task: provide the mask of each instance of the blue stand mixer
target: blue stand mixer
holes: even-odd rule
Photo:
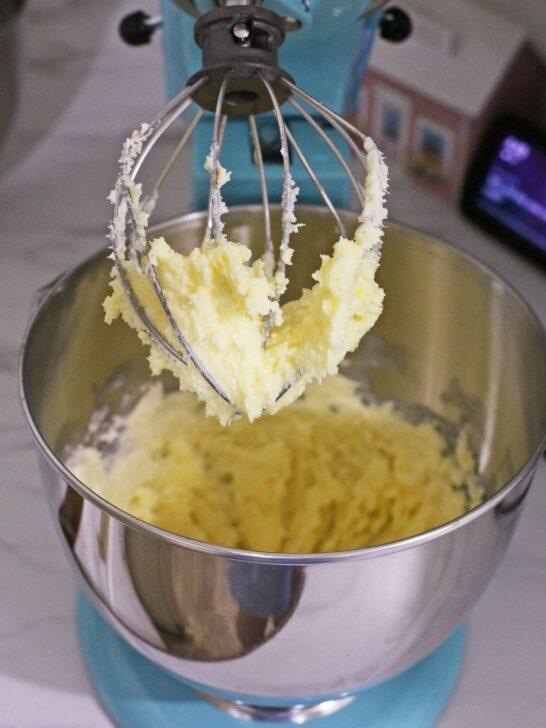
[[[395,42],[403,41],[411,32],[411,22],[407,14],[398,8],[385,8],[387,0],[336,0],[331,2],[312,0],[272,0],[262,5],[284,17],[286,36],[282,45],[282,67],[328,109],[338,114],[355,113],[358,107],[359,91],[374,39],[378,31],[385,39]],[[169,98],[173,98],[186,84],[187,79],[201,67],[201,50],[194,41],[195,20],[216,6],[225,4],[230,7],[247,3],[223,3],[210,0],[163,0],[161,18],[152,18],[139,11],[123,19],[120,30],[126,42],[136,45],[147,43],[157,27],[162,26],[165,61],[165,83]],[[245,119],[231,119],[223,142],[222,163],[228,170],[237,169],[237,186],[233,192],[226,186],[225,197],[228,205],[258,202],[260,186],[259,172],[253,159],[253,147]],[[290,108],[283,112],[285,120],[337,208],[348,208],[351,204],[351,190],[347,177],[333,164],[327,149],[316,143],[316,134],[306,121]],[[207,114],[197,128],[192,141],[192,166],[194,197],[194,209],[206,209],[210,180],[203,163],[209,151],[213,130],[213,114]],[[282,169],[278,128],[271,112],[259,116],[257,122],[271,199],[281,199]],[[294,159],[292,169],[300,190],[300,198],[305,203],[323,203],[321,198],[299,159]],[[318,115],[314,115],[330,137],[336,141],[336,131]]]
[[[249,717],[231,712],[234,696],[218,694],[216,703],[211,705],[211,696],[201,700],[198,688],[181,682],[179,678],[162,670],[131,647],[101,618],[90,602],[82,595],[79,602],[78,629],[84,659],[99,699],[117,725],[123,728],[234,728],[249,725]],[[337,696],[329,701],[327,695],[320,700],[321,712],[316,715],[293,711],[288,715],[277,714],[272,721],[260,712],[260,702],[254,695],[250,700],[258,726],[273,728],[283,722],[309,725],[323,728],[433,728],[449,700],[458,679],[464,656],[465,631],[463,627],[456,630],[447,641],[421,662],[398,676],[353,696],[347,694],[345,703]],[[328,703],[338,712],[328,715]]]
[[[226,188],[224,197],[229,206],[259,202],[266,184],[270,199],[282,200],[285,174],[282,126],[263,91],[231,82],[216,85],[208,98],[205,92],[221,59],[226,29],[242,48],[250,46],[249,33],[262,33],[266,39],[259,50],[276,57],[276,48],[269,41],[279,32],[283,72],[289,85],[293,78],[314,97],[337,115],[355,111],[361,82],[376,32],[393,41],[404,40],[412,27],[406,14],[396,8],[384,10],[385,2],[364,0],[272,0],[266,3],[201,0],[163,0],[162,18],[151,18],[139,12],[122,20],[121,35],[132,44],[147,43],[157,26],[163,27],[166,87],[169,98],[175,98],[187,84],[196,89],[194,98],[204,109],[193,129],[192,170],[195,209],[210,209],[211,174],[203,166],[213,141],[221,135],[222,165],[236,171],[237,184]],[[199,686],[187,684],[138,653],[113,631],[84,596],[79,603],[79,632],[85,660],[99,697],[116,724],[129,728],[185,726],[215,728],[243,725],[252,718],[267,726],[283,722],[300,724],[309,720],[327,728],[355,728],[368,725],[380,728],[426,728],[435,724],[455,686],[464,654],[464,630],[460,627],[433,653],[398,676],[360,692],[314,697],[315,712],[306,702],[207,692],[206,701],[199,698]],[[333,208],[350,208],[353,196],[352,180],[344,171],[351,163],[350,151],[341,152],[341,166],[332,164],[331,146],[339,147],[343,130],[328,114],[307,112],[303,116],[299,106],[287,106],[283,119],[293,148],[302,151],[291,155],[290,165],[305,204],[330,202]],[[235,107],[229,123],[222,127],[213,111],[219,94]],[[252,9],[252,27],[245,22],[231,22],[229,14],[245,10]],[[282,104],[282,80],[273,73],[267,77]],[[206,61],[208,53],[207,85],[199,87],[202,51]],[[333,145],[316,144],[317,126]],[[217,32],[212,45],[206,35]],[[257,164],[256,142],[262,157]],[[255,121],[249,126],[249,113]]]
[[[266,6],[285,16],[289,13],[291,31],[287,33],[282,49],[282,65],[299,83],[329,108],[341,115],[347,107],[346,99],[355,99],[381,14],[372,11],[363,22],[358,20],[369,3],[347,1],[303,3],[299,0],[282,1],[276,0]],[[193,40],[194,20],[171,0],[163,2],[165,67],[167,93],[172,97],[183,88],[188,77],[201,66],[201,52]],[[260,187],[257,167],[253,161],[251,140],[246,130],[246,120],[242,119],[229,124],[224,142],[222,160],[226,169],[237,169],[237,187],[232,194],[226,186],[226,204],[256,203]],[[350,206],[351,192],[347,177],[341,173],[321,144],[317,145],[314,130],[299,116],[287,109],[285,120],[307,156],[312,160],[313,169],[328,191],[334,204],[342,209]],[[277,125],[271,114],[264,114],[258,120],[258,130],[266,164],[266,170],[271,197],[280,199],[282,180]],[[206,208],[209,191],[209,176],[202,166],[209,149],[213,120],[211,114],[199,127],[193,142],[193,181],[195,193],[195,209]],[[314,186],[307,176],[300,160],[294,159],[292,169],[299,186],[301,199],[307,203],[322,202]],[[197,0],[196,6],[203,10],[213,3]],[[335,131],[330,128],[327,132],[335,138]],[[356,49],[360,52],[355,61]]]

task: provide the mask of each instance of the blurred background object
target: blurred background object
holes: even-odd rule
[[[500,115],[517,114],[520,119],[536,119],[546,84],[546,69],[537,52],[529,43],[529,35],[524,25],[476,3],[463,0],[436,2],[429,0],[409,0],[403,4],[414,28],[408,41],[395,48],[379,38],[374,48],[362,92],[361,126],[371,134],[386,154],[390,167],[407,173],[427,190],[452,201],[458,201],[466,168],[479,145],[485,129]]]
[[[17,106],[22,72],[22,52],[21,48],[22,42],[21,16],[26,0],[3,0],[0,4],[0,150],[3,145],[6,136],[13,120]]]
[[[87,0],[0,0],[0,175],[4,175],[24,162],[44,138],[49,135],[61,116],[72,106],[80,93],[84,93],[91,75],[99,75],[108,58],[107,46],[110,39],[118,41],[116,28],[124,3],[106,3]],[[115,108],[107,109],[106,94],[102,99],[96,98],[97,113],[93,120],[99,129],[102,119],[112,127],[112,114],[120,110]],[[158,4],[154,0],[144,0],[147,8]],[[128,68],[118,71],[121,77],[130,72]],[[119,139],[111,139],[114,144],[119,147]]]
[[[497,11],[507,18],[518,21],[526,28],[531,43],[533,47],[540,55],[543,60],[546,61],[546,3],[542,0],[509,0],[475,0],[476,3]]]

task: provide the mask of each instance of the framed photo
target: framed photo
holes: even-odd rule
[[[452,173],[452,165],[454,141],[454,134],[450,129],[420,115],[416,120],[413,133],[410,167],[412,173],[429,182],[441,182],[449,179]]]
[[[410,100],[406,95],[385,86],[378,85],[374,89],[373,114],[371,134],[386,156],[389,165],[400,165],[406,158],[409,123],[410,105]]]

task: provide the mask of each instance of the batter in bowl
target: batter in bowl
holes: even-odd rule
[[[116,421],[106,437],[108,448],[80,446],[73,452],[68,465],[80,480],[117,506],[140,519],[171,532],[218,545],[270,552],[309,553],[360,548],[396,540],[432,529],[459,516],[480,503],[484,495],[476,473],[476,462],[463,432],[454,444],[448,444],[432,421],[410,424],[392,404],[364,404],[353,381],[339,374],[309,386],[301,398],[273,416],[264,416],[252,424],[243,418],[223,428],[216,419],[205,416],[204,407],[193,395],[181,391],[164,394],[160,384],[152,385],[127,417]],[[117,443],[112,453],[112,437]]]

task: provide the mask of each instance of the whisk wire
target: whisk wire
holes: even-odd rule
[[[217,240],[221,239],[223,226],[221,222],[221,217],[223,213],[222,201],[219,181],[218,176],[221,167],[220,162],[221,156],[227,125],[228,119],[227,115],[222,115],[221,117],[217,139],[218,139],[214,158],[216,167],[215,178],[209,197],[209,204],[210,224],[207,219],[207,239],[212,239],[213,233]],[[217,213],[215,217],[215,210]]]
[[[208,162],[210,175],[210,185],[207,224],[205,236],[205,241],[209,241],[214,237],[217,241],[222,238],[223,225],[221,219],[223,211],[223,205],[221,196],[219,176],[221,168],[220,163],[221,152],[228,117],[222,113],[227,88],[231,74],[229,70],[225,75],[219,90],[214,116],[213,133],[210,155]]]
[[[268,92],[273,106],[273,110],[278,124],[281,147],[281,153],[283,165],[283,186],[281,200],[282,217],[281,222],[281,239],[279,247],[279,254],[276,271],[281,275],[285,273],[290,237],[293,230],[294,220],[294,207],[296,190],[295,190],[290,168],[290,159],[286,126],[277,98],[270,83],[262,74],[258,74]],[[281,297],[279,292],[277,298]]]
[[[117,271],[122,285],[127,296],[133,308],[148,332],[154,343],[165,350],[178,362],[186,365],[187,363],[183,356],[170,343],[159,331],[151,321],[140,303],[132,286],[120,259],[118,253],[114,250],[114,257]]]
[[[131,174],[131,180],[134,181],[144,161],[158,140],[177,118],[181,116],[192,103],[191,95],[203,85],[207,82],[207,78],[204,77],[187,87],[173,100],[173,104],[167,104],[163,109],[169,108],[169,114],[162,109],[149,126],[153,129],[153,132],[143,147],[141,152],[135,161]]]
[[[188,125],[180,141],[165,166],[152,190],[152,196],[156,196],[180,155],[186,146],[200,120],[204,114],[204,110],[199,108]]]
[[[364,196],[361,183],[359,183],[343,155],[319,123],[296,101],[292,97],[288,101],[293,108],[302,116],[324,141],[330,150],[336,157],[342,166],[349,179],[361,205],[364,205]]]
[[[354,137],[358,138],[364,143],[366,139],[366,135],[353,125],[341,116],[332,111],[326,106],[304,91],[287,79],[283,78],[282,83],[286,86],[298,97],[304,101],[316,111],[329,121],[355,153],[358,160],[366,170],[366,161],[362,150],[355,142]]]
[[[258,171],[264,214],[264,258],[266,275],[270,278],[273,274],[274,262],[274,249],[271,228],[270,210],[267,183],[262,153],[255,116],[250,114],[248,120],[253,146],[254,160]]]
[[[187,86],[170,100],[159,110],[150,123],[150,126],[155,127],[177,106],[188,97],[192,95],[208,81],[208,77],[204,76],[193,83]]]
[[[345,237],[345,227],[337,211],[324,187],[311,167],[300,146],[295,139],[289,128],[287,126],[286,131],[290,143],[303,165],[310,178],[330,211],[334,219],[341,237]]]
[[[155,267],[150,264],[148,270],[148,276],[153,286],[163,310],[177,339],[183,348],[188,358],[193,364],[205,380],[226,403],[231,404],[231,401],[228,395],[209,373],[195,353],[180,329],[170,310],[164,294],[163,289],[159,281]],[[185,365],[188,362],[184,361]]]

